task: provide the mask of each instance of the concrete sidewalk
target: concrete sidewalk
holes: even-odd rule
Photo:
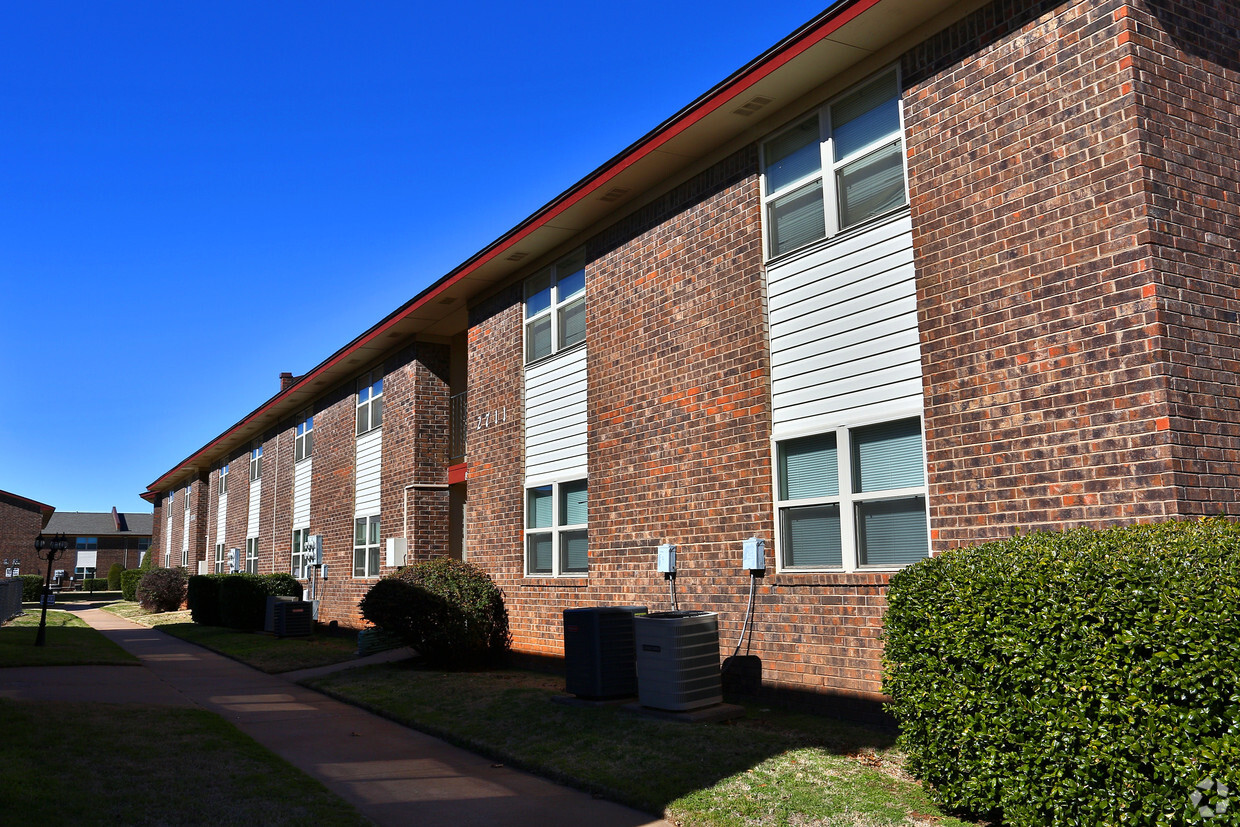
[[[507,825],[539,827],[672,827],[667,822],[509,768],[298,685],[283,676],[271,676],[197,646],[91,607],[72,611],[141,660],[143,667],[43,667],[0,670],[0,697],[197,706],[220,714],[243,732],[321,782],[377,824],[458,827]]]

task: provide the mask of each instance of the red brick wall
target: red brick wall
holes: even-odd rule
[[[16,560],[22,575],[46,575],[46,562],[38,559],[34,546],[34,541],[42,531],[43,525],[42,513],[38,506],[26,501],[0,493],[0,559],[8,559],[11,567]],[[4,568],[0,568],[1,576]]]
[[[1240,169],[1237,131],[1240,111],[1240,4],[1193,0],[1145,0],[1115,13],[1133,58],[1129,71],[1133,98],[1143,113],[1137,127],[1145,148],[1139,165],[1148,204],[1149,232],[1141,239],[1149,245],[1149,269],[1162,346],[1157,355],[1166,379],[1168,405],[1163,423],[1171,442],[1171,479],[1178,496],[1178,515],[1240,514],[1240,245],[1236,242],[1240,220]]]
[[[1139,128],[1144,116],[1133,93],[1132,49],[1120,0],[1039,5],[996,3],[907,55],[905,110],[923,358],[932,535],[939,550],[1027,530],[1167,517],[1176,513],[1171,440],[1165,420],[1168,391],[1160,348],[1166,329],[1155,294],[1159,279],[1149,260],[1148,182],[1136,162],[1143,147]]]

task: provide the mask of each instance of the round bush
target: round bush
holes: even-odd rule
[[[912,772],[930,783],[940,803],[1011,825],[1195,823],[1209,811],[1212,824],[1240,824],[1240,808],[1228,800],[1240,786],[1240,527],[1221,518],[1197,521],[1036,534],[947,553],[902,570],[891,578],[885,627],[886,684]]]
[[[501,591],[480,568],[448,558],[437,558],[411,565],[375,583],[359,605],[363,616],[377,627],[397,635],[416,650],[427,662],[438,665],[471,665],[495,661],[505,653],[510,643],[508,618]]]
[[[119,563],[114,563],[109,569],[107,576],[107,590],[116,591],[120,589],[120,583],[121,573],[125,570],[123,565]]]
[[[120,588],[123,600],[130,601],[137,601],[136,593],[137,588],[142,578],[147,572],[140,569],[123,571],[120,578],[121,584]]]
[[[141,606],[148,611],[159,613],[179,610],[186,598],[188,576],[185,568],[154,568],[145,573],[137,586],[136,595]]]

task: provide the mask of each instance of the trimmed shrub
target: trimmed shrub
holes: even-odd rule
[[[82,582],[82,589],[87,592],[106,591],[109,587],[109,580],[106,578],[85,578]]]
[[[38,575],[21,575],[22,585],[22,602],[38,602],[41,596],[44,583],[44,578]]]
[[[151,545],[143,555],[138,568],[141,571],[148,571],[154,568],[154,563],[157,553],[157,548]]]
[[[301,584],[289,573],[262,575],[239,573],[223,576],[219,582],[219,607],[220,625],[241,630],[262,630],[265,622],[266,600],[268,596],[289,596],[299,598],[303,595]]]
[[[1011,825],[1197,823],[1208,812],[1213,824],[1240,824],[1240,807],[1228,808],[1228,795],[1240,785],[1240,525],[1219,519],[1028,535],[947,553],[902,570],[891,578],[885,627],[886,683],[911,771],[932,785],[934,794],[945,805]]]
[[[137,601],[136,591],[139,584],[146,571],[138,569],[122,571],[121,578],[121,587],[122,599],[128,601]]]
[[[159,613],[179,610],[185,601],[187,585],[187,573],[185,568],[158,568],[152,569],[143,575],[136,590],[136,596],[142,608],[148,611]]]
[[[187,605],[194,623],[205,625],[218,626],[222,625],[220,610],[220,585],[222,580],[231,575],[221,574],[210,574],[206,575],[193,575],[188,578],[187,589]]]
[[[119,563],[114,563],[109,569],[107,577],[107,590],[116,591],[120,589],[120,583],[121,573],[125,570],[123,565]]]
[[[374,625],[398,636],[430,663],[438,665],[473,665],[497,660],[506,652],[510,642],[508,618],[501,591],[484,571],[466,563],[448,558],[437,558],[411,565],[376,582],[359,604],[363,616]]]

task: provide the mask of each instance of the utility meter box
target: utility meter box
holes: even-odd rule
[[[406,565],[407,550],[407,542],[406,538],[390,537],[386,541],[386,566],[402,566]]]
[[[765,545],[764,540],[756,537],[752,537],[745,540],[743,544],[743,568],[752,571],[763,571],[765,568]]]
[[[303,553],[309,555],[309,565],[321,565],[323,554],[323,536],[318,534],[307,536],[303,542]]]
[[[657,570],[662,573],[674,573],[676,569],[676,546],[671,544],[663,544],[658,547],[657,556]]]

